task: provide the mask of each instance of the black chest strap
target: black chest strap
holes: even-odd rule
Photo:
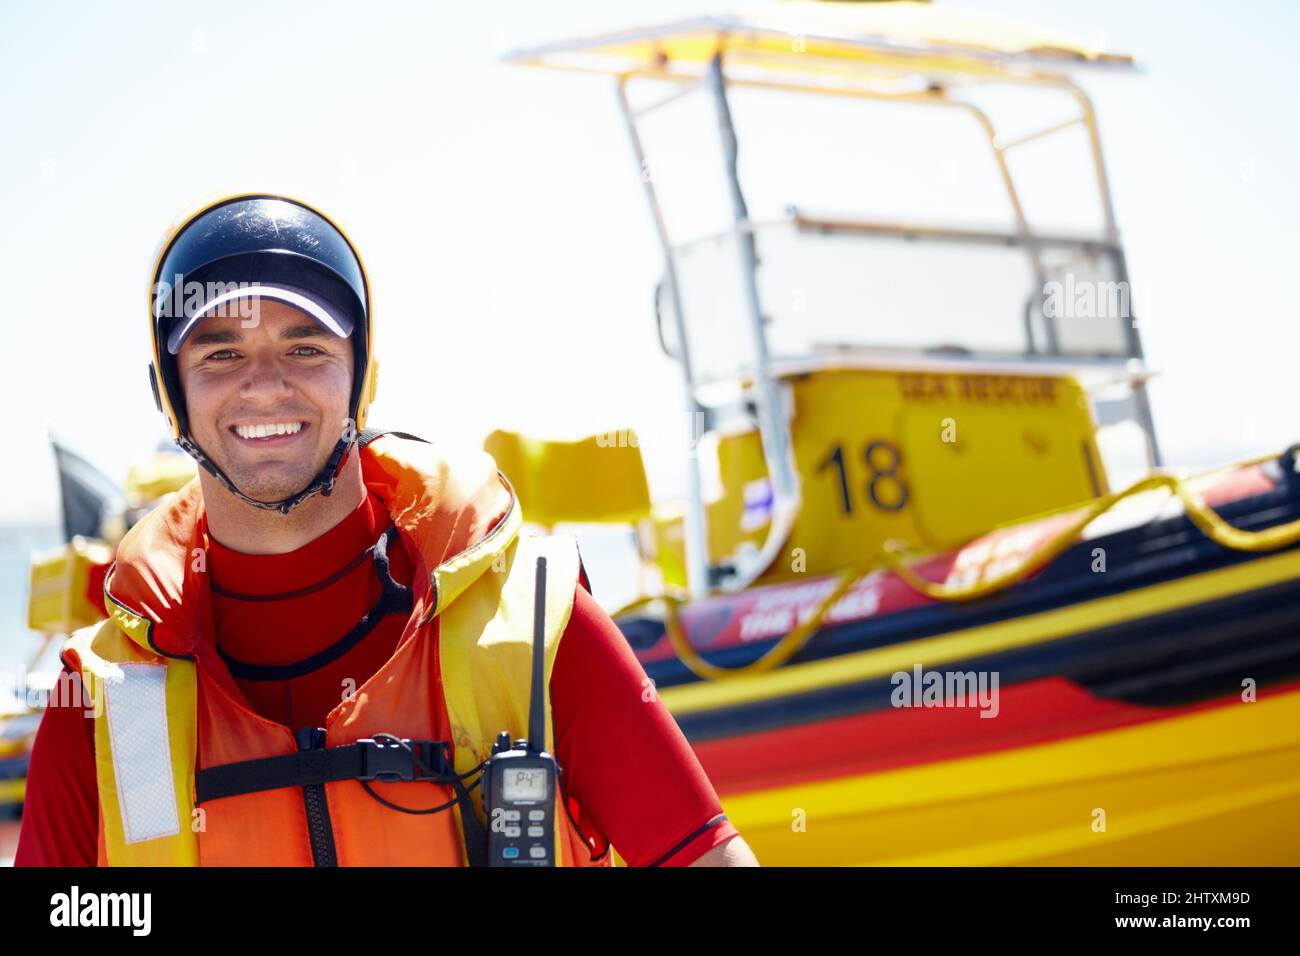
[[[472,804],[470,792],[479,784],[481,777],[466,786],[464,779],[481,771],[481,765],[463,774],[455,773],[450,742],[401,739],[386,733],[351,744],[302,750],[295,753],[225,764],[198,770],[195,775],[196,805],[222,798],[290,787],[308,788],[345,780],[356,780],[379,802],[401,812],[420,814],[439,812],[459,803],[462,829],[470,867],[487,865],[487,833]],[[423,810],[411,810],[382,799],[369,786],[370,781],[392,782],[426,782],[451,786],[456,797],[447,803]]]
[[[304,750],[286,755],[248,760],[201,769],[196,774],[196,802],[283,788],[316,785],[345,780],[369,780],[450,783],[447,777],[455,776],[450,757],[450,744],[442,741],[406,740],[407,747],[386,738],[368,738],[349,745]],[[419,757],[418,765],[412,751]]]

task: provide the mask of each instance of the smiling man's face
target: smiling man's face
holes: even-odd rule
[[[277,300],[258,299],[255,327],[242,327],[248,320],[235,315],[208,317],[199,323],[182,344],[176,360],[188,415],[190,436],[244,494],[260,501],[277,501],[305,488],[324,466],[347,425],[354,359],[350,340],[337,337],[298,309]]]

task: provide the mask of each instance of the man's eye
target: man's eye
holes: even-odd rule
[[[321,350],[315,347],[307,345],[295,347],[292,354],[301,354],[311,356],[320,354],[324,354]]]
[[[224,349],[209,354],[206,358],[210,360],[224,361],[237,356],[236,351],[229,349]]]

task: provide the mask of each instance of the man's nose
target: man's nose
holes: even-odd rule
[[[255,397],[263,399],[281,398],[292,394],[293,388],[277,355],[273,354],[251,355],[245,368],[246,374],[241,384],[241,394],[246,397]]]

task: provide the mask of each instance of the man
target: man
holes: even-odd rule
[[[59,692],[41,723],[31,761],[17,865],[481,865],[487,862],[487,826],[522,840],[527,825],[530,854],[560,865],[610,865],[610,844],[631,865],[758,865],[616,626],[594,602],[572,538],[520,535],[522,514],[508,482],[485,452],[451,452],[406,435],[363,430],[376,383],[369,287],[362,263],[345,235],[319,211],[284,197],[245,195],[212,204],[187,219],[165,241],[154,270],[151,381],[174,439],[201,464],[199,477],[141,521],[122,541],[103,588],[111,619],[73,635],[63,646],[64,672]],[[500,733],[510,741],[526,735],[538,558],[545,559],[545,749],[558,759],[558,785],[543,802],[553,822],[486,817],[479,795],[483,765]]]

